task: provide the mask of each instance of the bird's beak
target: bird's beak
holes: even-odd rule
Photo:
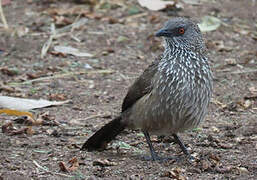
[[[171,35],[171,33],[165,28],[160,29],[157,33],[156,31],[155,35],[157,37],[163,36],[166,37]]]

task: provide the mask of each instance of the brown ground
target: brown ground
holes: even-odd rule
[[[83,7],[84,12],[88,12],[88,5],[83,3],[79,5],[72,1],[43,1],[13,0],[10,5],[3,7],[10,26],[22,31],[26,26],[30,31],[22,37],[1,31],[0,46],[0,63],[1,67],[0,76],[0,82],[13,89],[8,91],[2,87],[0,91],[2,95],[16,96],[36,99],[40,98],[47,99],[68,99],[73,102],[62,106],[34,110],[35,114],[49,112],[49,117],[61,123],[59,126],[33,126],[34,134],[29,136],[25,134],[10,136],[5,133],[0,132],[0,179],[86,179],[90,178],[121,179],[166,179],[170,178],[179,179],[257,179],[257,47],[257,23],[257,5],[255,1],[245,1],[235,0],[204,2],[198,6],[184,4],[182,11],[152,12],[142,8],[134,1],[115,1],[111,8],[106,3],[102,11],[97,5],[91,14],[87,13],[88,22],[83,26],[54,40],[53,45],[72,46],[95,55],[93,58],[54,54],[52,46],[43,59],[40,58],[41,49],[44,43],[49,39],[50,25],[54,18],[65,18],[67,22],[73,22],[76,18],[76,11],[62,16],[50,11],[53,7],[62,8],[66,11],[76,6]],[[164,156],[174,156],[181,157],[181,161],[169,161],[164,163],[144,161],[141,156],[149,153],[147,145],[140,132],[125,131],[104,152],[81,152],[79,148],[89,136],[104,124],[109,121],[119,113],[122,100],[129,86],[133,81],[162,51],[161,39],[153,37],[154,32],[160,28],[164,22],[171,17],[167,15],[188,16],[198,19],[206,15],[213,15],[225,22],[219,29],[205,34],[206,41],[209,51],[210,61],[215,77],[213,98],[208,116],[198,129],[180,135],[192,154],[196,156],[196,160],[191,164],[184,159],[178,145],[174,144],[172,138],[159,139],[152,135],[155,149]],[[60,171],[59,162],[67,162],[74,157],[78,158],[79,166],[75,171],[67,172]],[[0,126],[16,117],[1,115]],[[44,80],[21,84],[28,81],[32,74],[33,78],[54,77]],[[64,74],[81,71],[81,74],[71,74],[61,77],[55,77],[56,74]],[[112,70],[114,73],[99,73],[99,70]],[[15,128],[22,128],[27,126],[14,123]],[[88,64],[94,68],[90,71],[84,67]],[[139,14],[130,16],[136,10],[141,10]],[[115,8],[118,2],[122,2],[121,7]],[[75,41],[71,34],[82,41]],[[92,70],[94,74],[86,74]],[[62,24],[65,20],[59,20]]]

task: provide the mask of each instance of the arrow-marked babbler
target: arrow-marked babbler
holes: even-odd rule
[[[134,83],[129,89],[122,105],[122,111],[119,116],[105,125],[87,140],[81,150],[99,150],[103,148],[120,133],[126,128],[131,129],[139,129],[143,132],[150,149],[152,161],[161,159],[154,150],[150,138],[149,134],[162,135],[172,135],[185,154],[189,155],[187,149],[177,135],[180,132],[197,127],[207,114],[208,105],[212,94],[212,75],[206,54],[206,50],[202,35],[198,26],[190,19],[178,17],[167,21],[163,28],[158,31],[155,35],[164,37],[164,51],[161,57],[150,65]]]

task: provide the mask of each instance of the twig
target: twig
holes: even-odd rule
[[[2,6],[2,0],[0,0],[0,13],[1,19],[4,25],[4,28],[7,29],[9,28],[5,17],[4,14]]]
[[[95,118],[102,117],[110,116],[110,114],[95,114],[97,115],[93,115],[79,120],[87,121],[85,120],[87,120]]]
[[[36,166],[36,167],[40,168],[42,170],[47,172],[51,172],[46,168],[45,168],[40,165],[34,160],[32,161]]]
[[[54,38],[55,38],[56,34],[55,26],[52,22],[51,27],[51,34],[49,38],[44,44],[41,51],[41,58],[43,59],[45,55],[50,47]]]
[[[74,72],[70,72],[62,74],[57,74],[52,76],[44,77],[39,78],[26,81],[19,83],[9,83],[9,85],[18,85],[29,84],[34,82],[48,80],[53,79],[64,78],[64,77],[77,75],[84,74],[110,74],[114,72],[113,70],[108,70],[108,69],[106,70],[98,70],[84,71]]]
[[[250,70],[241,71],[227,72],[223,74],[242,74],[249,73],[253,73],[257,72],[257,69],[248,69]]]
[[[48,173],[62,176],[67,177],[74,177],[72,176],[60,173],[52,172],[38,164],[35,160],[31,161],[34,163],[36,167]]]

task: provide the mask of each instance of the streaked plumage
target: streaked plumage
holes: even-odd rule
[[[135,82],[130,88],[123,102],[121,116],[111,122],[116,121],[115,126],[121,132],[124,128],[141,129],[147,138],[147,142],[150,148],[153,161],[159,158],[153,150],[148,133],[153,134],[172,134],[178,142],[184,152],[188,154],[183,144],[178,138],[176,134],[183,131],[197,126],[205,117],[212,92],[212,75],[207,60],[205,47],[201,33],[197,25],[191,20],[184,18],[175,18],[168,21],[165,25],[156,35],[159,36],[164,36],[165,49],[161,58],[152,63]],[[87,149],[91,150],[98,149],[108,142],[119,133],[113,129],[114,126],[107,125],[94,135],[83,145],[82,149]],[[113,137],[108,139],[105,138],[107,134]]]

